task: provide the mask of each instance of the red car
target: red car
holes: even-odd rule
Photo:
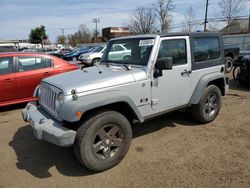
[[[53,75],[77,69],[78,65],[73,64],[69,64],[68,62],[56,57],[39,53],[26,53],[15,52],[11,53],[0,53],[0,107],[3,106],[35,100],[33,93],[35,89],[39,84],[42,79]]]

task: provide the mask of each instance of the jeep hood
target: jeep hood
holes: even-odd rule
[[[42,80],[42,81],[50,84],[55,86],[63,91],[65,95],[70,95],[72,89],[76,89],[78,93],[80,93],[98,89],[130,83],[146,79],[146,73],[142,69],[136,68],[131,68],[130,70],[126,70],[125,67],[116,66],[112,66],[108,67],[104,65],[95,66],[91,67],[81,70],[77,70],[68,72],[50,77]]]

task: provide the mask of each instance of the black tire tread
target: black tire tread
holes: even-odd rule
[[[198,104],[193,106],[191,112],[194,119],[202,123],[208,123],[214,120],[217,116],[220,110],[221,104],[221,93],[219,88],[215,85],[208,85],[205,90],[202,97],[201,98]],[[203,116],[202,107],[203,103],[202,105],[204,99],[208,94],[210,90],[211,90],[214,89],[218,92],[220,98],[219,101],[220,99],[219,105],[219,109],[215,116],[211,119],[209,121]]]
[[[97,172],[104,171],[102,170],[96,169],[92,167],[92,166],[85,157],[84,155],[81,155],[82,151],[81,150],[81,144],[89,128],[95,121],[99,121],[101,119],[105,116],[113,115],[115,114],[120,116],[120,118],[123,118],[127,120],[125,121],[128,121],[123,115],[115,111],[99,111],[88,118],[88,120],[84,122],[77,132],[74,147],[74,152],[76,157],[82,165],[86,166],[89,169]],[[132,136],[131,137],[132,139]]]

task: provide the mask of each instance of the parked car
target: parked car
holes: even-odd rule
[[[131,126],[136,123],[141,123],[165,113],[186,107],[197,121],[204,123],[212,122],[219,113],[222,102],[222,98],[228,90],[228,81],[224,73],[224,51],[221,33],[192,33],[157,35],[141,35],[110,39],[99,65],[44,79],[39,86],[36,93],[39,100],[35,103],[29,103],[22,112],[23,121],[30,122],[35,138],[45,140],[59,146],[73,146],[76,157],[83,165],[92,170],[98,172],[106,170],[115,166],[123,159],[129,148],[132,137],[132,131]],[[124,52],[114,53],[114,46],[118,44],[125,47]]]
[[[240,84],[241,85],[245,85],[250,83],[250,55],[245,55],[245,56],[241,58],[241,60],[237,61],[239,62],[234,64],[235,66],[233,73],[234,79],[238,81]]]
[[[107,46],[98,46],[90,52],[88,53],[83,54],[79,56],[79,60],[85,65],[89,66],[93,65],[98,62],[99,62],[102,57],[104,51],[106,47]]]
[[[227,73],[231,72],[231,71],[233,67],[234,62],[238,60],[239,56],[239,54],[240,48],[237,46],[229,45],[225,45],[224,47],[225,61],[225,72]]]
[[[242,50],[240,50],[239,55],[239,60],[241,60],[244,56],[249,55],[250,55],[250,45],[247,46],[247,47]]]
[[[15,52],[11,53],[0,53],[0,107],[3,106],[30,101],[35,99],[33,95],[35,89],[39,84],[42,79],[53,75],[77,69],[78,65],[73,64],[69,64],[68,62],[53,56],[43,54],[39,53],[32,53]]]
[[[71,52],[64,55],[63,54],[63,59],[69,61],[74,60],[78,60],[79,56],[85,53],[87,53],[91,51],[92,49],[93,51],[94,46],[83,46],[85,47],[80,47],[75,49]]]
[[[0,53],[5,52],[13,52],[18,51],[17,47],[15,46],[0,46]]]
[[[47,54],[52,55],[57,57],[62,58],[64,54],[61,53],[63,52],[59,49],[50,49],[52,50],[48,50],[44,53]]]

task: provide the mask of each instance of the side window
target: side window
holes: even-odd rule
[[[3,57],[1,58],[0,59],[0,75],[9,74],[13,72],[13,58],[11,57]]]
[[[195,62],[198,62],[211,60],[218,59],[220,56],[220,51],[219,40],[217,37],[211,38],[211,37],[209,38],[195,38],[194,41],[194,56]]]
[[[30,57],[26,56],[28,57],[18,57],[18,72],[28,71],[41,69],[46,67],[50,67],[52,62],[50,61],[46,62],[46,58],[38,57]]]
[[[110,52],[114,52],[123,51],[124,49],[119,45],[113,45],[110,51]]]
[[[53,67],[53,60],[50,58],[44,58],[43,61],[44,59],[45,68],[48,68]]]
[[[123,51],[124,49],[119,45],[115,45],[114,47],[114,51]]]
[[[186,44],[186,40],[184,39],[174,39],[172,40],[163,40],[161,43],[160,49],[159,51],[158,58],[165,57],[172,57],[173,59],[173,66],[178,65],[182,65],[187,63],[187,55]]]

